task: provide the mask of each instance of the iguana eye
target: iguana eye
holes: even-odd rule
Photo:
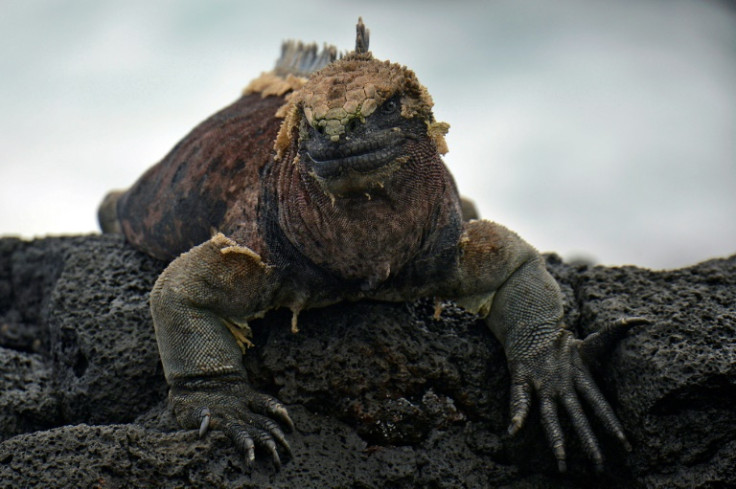
[[[389,100],[383,104],[381,108],[382,113],[387,115],[392,114],[398,109],[399,104],[394,100]]]

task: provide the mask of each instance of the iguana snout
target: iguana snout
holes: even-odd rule
[[[360,187],[374,183],[372,177],[385,178],[409,158],[407,142],[411,140],[418,140],[426,136],[426,130],[421,120],[402,117],[400,97],[395,96],[386,101],[369,117],[351,119],[345,126],[345,130],[338,140],[320,126],[315,127],[303,121],[301,129],[301,141],[302,161],[314,176],[323,181],[331,180],[333,185],[338,181],[351,179],[356,190],[367,190]]]
[[[406,136],[399,131],[385,130],[369,137],[359,137],[352,141],[350,135],[346,136],[346,141],[339,145],[328,144],[317,137],[311,138],[305,145],[305,153],[309,159],[309,164],[317,176],[321,178],[338,177],[353,172],[365,174],[378,169],[394,161],[402,155]]]

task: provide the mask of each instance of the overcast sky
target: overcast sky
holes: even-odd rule
[[[128,186],[202,119],[235,99],[250,79],[272,67],[282,40],[291,38],[336,44],[341,49],[353,48],[355,22],[361,14],[371,32],[371,48],[375,56],[409,65],[434,96],[436,118],[450,123],[448,163],[463,193],[476,201],[483,216],[513,228],[542,251],[556,251],[566,258],[585,257],[601,263],[670,268],[736,252],[736,12],[719,2],[703,0],[411,1],[283,1],[275,2],[211,1],[0,1],[0,235],[37,236],[96,232],[95,209],[107,190]]]

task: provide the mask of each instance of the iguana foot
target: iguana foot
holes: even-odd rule
[[[227,378],[181,381],[171,386],[169,397],[178,421],[184,428],[198,429],[201,438],[210,429],[222,430],[245,456],[246,465],[251,468],[255,459],[255,447],[269,452],[277,471],[282,464],[278,449],[279,444],[291,457],[291,450],[283,431],[275,420],[281,421],[291,432],[295,427],[285,407],[273,397],[256,392],[248,386],[244,378]]]
[[[531,408],[533,390],[540,403],[541,421],[556,459],[559,471],[563,473],[567,469],[565,442],[558,414],[559,403],[564,406],[587,455],[594,464],[597,471],[603,471],[603,456],[597,439],[581,405],[578,394],[582,395],[608,431],[618,438],[627,451],[631,449],[620,422],[594,381],[584,359],[618,336],[621,332],[636,324],[641,324],[649,322],[641,318],[632,318],[617,323],[599,334],[592,334],[584,340],[576,339],[569,331],[559,330],[557,337],[550,341],[534,355],[529,355],[509,361],[512,379],[510,404],[512,420],[508,430],[512,436],[521,429]]]

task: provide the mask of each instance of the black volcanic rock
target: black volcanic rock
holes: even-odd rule
[[[638,326],[598,362],[595,370],[601,387],[622,420],[634,449],[628,454],[593,421],[606,455],[606,471],[596,475],[574,439],[569,439],[569,473],[559,475],[535,413],[517,438],[507,437],[508,375],[501,347],[479,321],[448,303],[440,321],[432,319],[434,305],[428,301],[405,304],[363,302],[307,311],[299,317],[300,334],[290,333],[290,315],[277,311],[253,324],[256,347],[247,353],[245,363],[253,384],[287,403],[298,430],[288,435],[295,455],[277,474],[266,456],[260,456],[250,475],[241,457],[222,433],[212,432],[200,441],[194,432],[180,430],[166,408],[166,390],[147,304],[149,290],[165,264],[147,257],[113,236],[83,236],[34,240],[0,238],[0,487],[193,487],[414,488],[548,487],[695,488],[736,487],[736,261],[736,257],[710,261],[680,270],[657,272],[631,267],[611,268],[566,265],[552,254],[547,265],[560,282],[566,297],[566,322],[582,336],[624,316],[646,316],[653,324]]]

